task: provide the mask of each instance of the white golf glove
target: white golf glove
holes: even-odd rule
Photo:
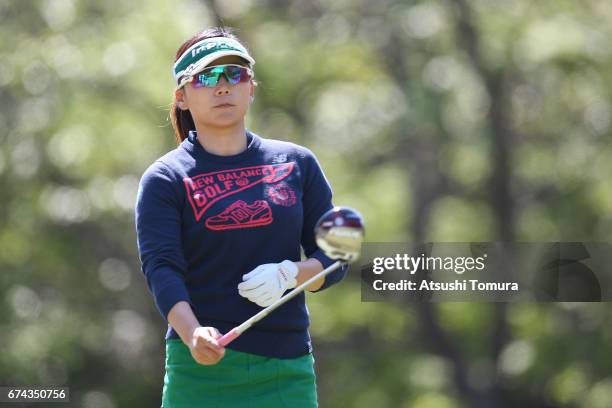
[[[298,267],[293,261],[286,260],[280,263],[262,264],[243,276],[243,281],[238,286],[239,294],[262,307],[266,307],[270,305],[280,298],[287,289],[294,288],[297,283],[296,279],[298,272]]]

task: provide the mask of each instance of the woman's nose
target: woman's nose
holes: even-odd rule
[[[220,96],[229,95],[230,93],[229,84],[225,78],[224,76],[221,76],[216,87],[215,92],[214,92],[216,96]]]

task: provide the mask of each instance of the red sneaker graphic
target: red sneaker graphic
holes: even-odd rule
[[[257,200],[252,204],[248,204],[241,200],[238,200],[230,205],[222,212],[205,220],[205,225],[212,230],[219,230],[254,227],[270,224],[273,220],[271,208],[266,200]]]

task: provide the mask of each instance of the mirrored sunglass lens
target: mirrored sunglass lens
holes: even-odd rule
[[[247,69],[243,67],[229,66],[226,69],[225,74],[226,72],[226,77],[231,84],[236,84],[242,81],[245,81],[247,76]]]
[[[223,74],[224,70],[222,66],[214,67],[210,69],[202,71],[202,72],[199,76],[199,81],[203,86],[210,87],[216,86],[218,82],[221,75]]]
[[[194,81],[194,85],[198,86],[199,87],[203,86],[206,87],[211,87],[216,86],[217,83],[219,78],[219,75],[214,75],[200,74],[196,76],[196,81]]]

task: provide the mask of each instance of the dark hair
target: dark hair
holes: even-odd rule
[[[171,123],[174,129],[177,144],[179,144],[188,137],[189,131],[195,130],[195,124],[192,116],[189,110],[183,110],[178,107],[175,94],[171,107],[170,114]],[[194,44],[202,40],[210,38],[221,37],[230,38],[239,42],[246,47],[234,33],[233,29],[229,27],[210,27],[196,34],[184,42],[177,51],[175,57],[175,61],[190,47]]]

